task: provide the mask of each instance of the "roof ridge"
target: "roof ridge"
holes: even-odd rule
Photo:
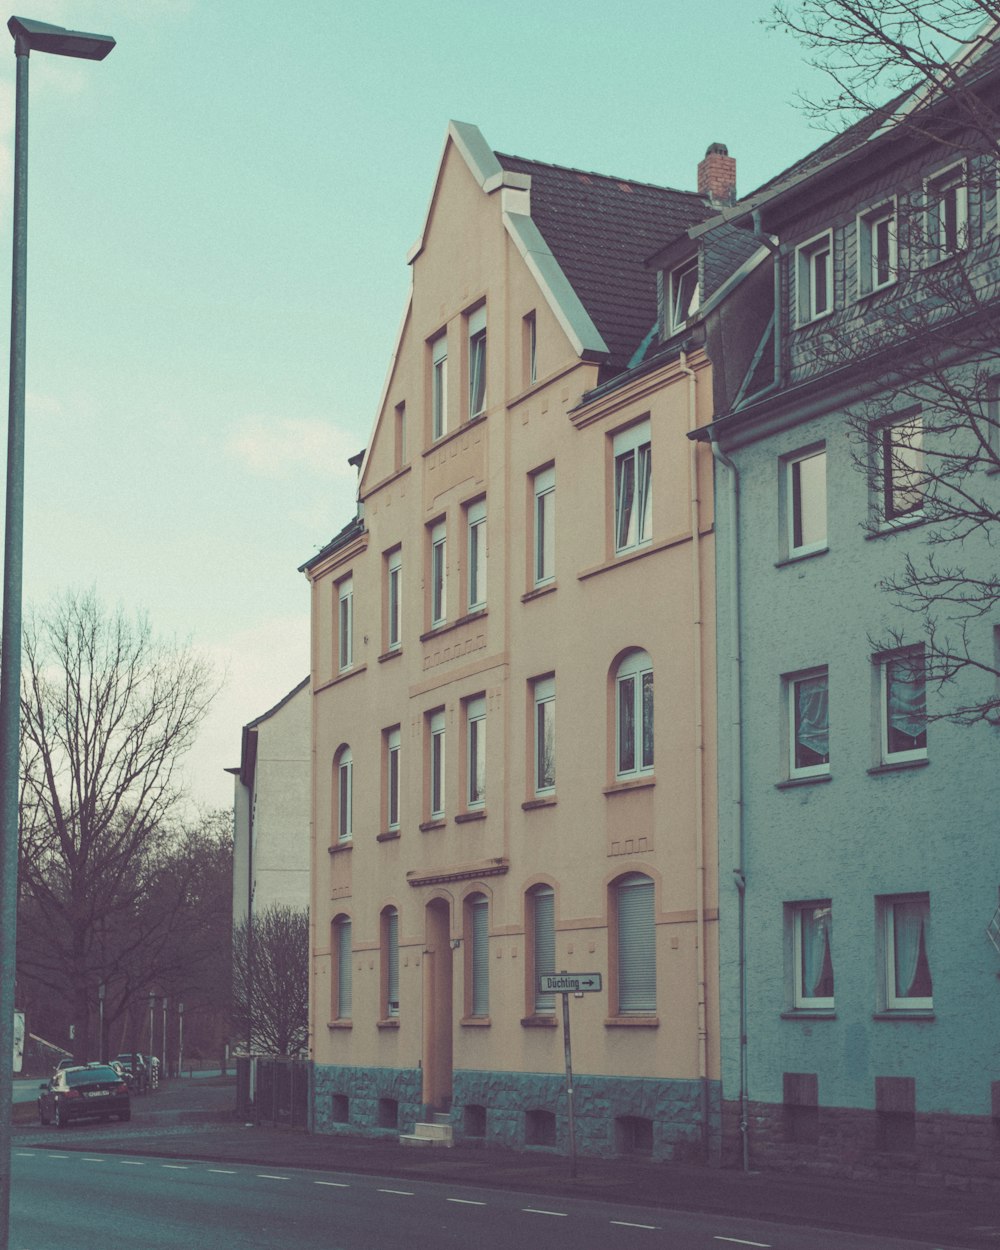
[[[698,192],[610,174],[603,174],[596,171],[525,157],[510,153],[493,152],[500,162],[507,160],[516,161],[611,182],[623,183],[690,197],[707,203],[709,199]]]

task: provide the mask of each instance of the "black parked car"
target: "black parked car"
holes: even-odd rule
[[[103,1120],[115,1115],[121,1122],[131,1119],[130,1098],[127,1082],[109,1065],[94,1064],[84,1067],[72,1067],[56,1072],[50,1080],[40,1086],[38,1102],[39,1118],[42,1124],[54,1123],[58,1127],[65,1127],[71,1120],[83,1118],[97,1118]]]

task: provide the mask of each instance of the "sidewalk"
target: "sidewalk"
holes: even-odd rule
[[[62,1131],[21,1123],[15,1129],[15,1147],[53,1148],[144,1155],[364,1174],[492,1188],[729,1215],[910,1239],[940,1247],[995,1250],[1000,1246],[1000,1202],[995,1197],[917,1188],[884,1190],[873,1184],[741,1172],[626,1159],[579,1159],[576,1178],[569,1177],[569,1159],[543,1150],[520,1152],[459,1146],[449,1149],[401,1147],[394,1135],[383,1138],[310,1134],[306,1132],[244,1125],[234,1119],[235,1084],[233,1078],[173,1079],[151,1095],[133,1099],[133,1120],[127,1125],[78,1124]]]

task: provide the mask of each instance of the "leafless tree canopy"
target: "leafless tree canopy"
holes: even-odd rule
[[[250,1053],[295,1056],[305,1050],[308,1038],[309,927],[308,911],[273,904],[235,927],[233,937],[234,1035]]]
[[[166,936],[186,898],[186,885],[172,857],[181,796],[177,775],[178,762],[191,745],[214,690],[209,667],[190,650],[156,641],[146,620],[103,611],[93,594],[66,594],[42,614],[29,615],[24,632],[22,723],[19,952],[21,972],[72,1004],[81,1052],[87,1045],[87,1027],[101,981],[107,986],[106,1017],[121,1013],[134,996],[147,994],[166,945]]]

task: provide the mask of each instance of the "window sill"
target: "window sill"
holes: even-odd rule
[[[833,306],[831,308],[812,317],[802,320],[797,320],[793,328],[796,331],[806,330],[831,318],[835,310]]]
[[[462,824],[486,819],[487,813],[485,809],[479,809],[458,813],[455,817],[455,823]]]
[[[584,570],[577,575],[579,580],[584,580],[612,569],[621,567],[639,559],[690,540],[692,535],[688,530],[669,538],[657,541],[651,541],[638,548],[624,551],[613,556],[602,563]]]
[[[447,823],[445,819],[441,818],[437,818],[421,823],[418,827],[420,832],[427,832],[439,829],[445,828]]]
[[[421,453],[424,458],[428,457],[458,438],[465,432],[485,424],[488,411],[483,412],[462,422],[454,429],[445,431],[440,437],[435,440]]]
[[[491,1018],[488,1016],[466,1016],[461,1018],[460,1022],[460,1026],[464,1028],[486,1028],[491,1026]]]
[[[857,303],[860,304],[888,291],[892,291],[898,282],[895,276],[881,284],[864,291],[858,291],[855,298]]]
[[[475,621],[487,618],[488,610],[484,607],[462,616],[453,621],[445,621],[433,626],[419,637],[421,642],[430,641],[462,626]]]
[[[402,647],[398,646],[380,654],[377,658],[377,662],[381,664],[396,658],[402,655]]]
[[[524,604],[533,601],[553,592],[557,589],[557,584],[554,580],[541,586],[536,587],[522,595],[520,601]]]
[[[391,830],[378,834],[375,840],[380,843],[399,839],[401,835],[399,829],[395,830]]]
[[[933,1009],[895,1009],[876,1012],[871,1016],[874,1021],[933,1021],[937,1018]]]
[[[638,1015],[632,1016],[621,1015],[606,1018],[603,1025],[607,1028],[659,1028],[660,1022],[658,1015]]]
[[[602,793],[606,796],[637,790],[654,787],[656,783],[653,776],[619,781],[603,788]]]
[[[824,773],[811,776],[789,778],[775,784],[775,788],[780,790],[789,789],[818,784],[827,783],[832,780],[832,773]]]
[[[878,519],[864,535],[866,541],[874,540],[886,537],[899,532],[915,528],[928,523],[931,519],[921,511],[921,513],[893,520]]]
[[[557,1022],[554,1014],[550,1015],[543,1015],[538,1014],[524,1017],[520,1021],[521,1026],[525,1028],[537,1028],[548,1029],[557,1027]]]
[[[350,1020],[341,1020],[339,1019],[328,1022],[327,1028],[331,1030],[351,1030],[353,1022]]]
[[[926,757],[906,760],[891,761],[872,767],[867,770],[868,775],[875,776],[929,766],[930,760]]]
[[[781,568],[823,555],[828,553],[830,549],[828,545],[798,552],[794,552],[774,563],[774,568]]]
[[[398,1030],[400,1026],[400,1021],[397,1017],[381,1019],[376,1022],[376,1028],[380,1031],[387,1031]]]
[[[806,1020],[810,1021],[823,1020],[833,1020],[837,1019],[835,1009],[803,1008],[780,1012],[780,1018],[784,1020]]]
[[[342,672],[316,687],[315,693],[322,691],[347,681],[356,676],[366,671],[367,664],[362,664]]]
[[[333,844],[328,847],[328,854],[332,856],[339,853],[353,850],[353,839],[347,839]]]
[[[554,797],[542,797],[526,801],[521,804],[522,811],[530,811],[545,808],[557,806],[557,799]]]

